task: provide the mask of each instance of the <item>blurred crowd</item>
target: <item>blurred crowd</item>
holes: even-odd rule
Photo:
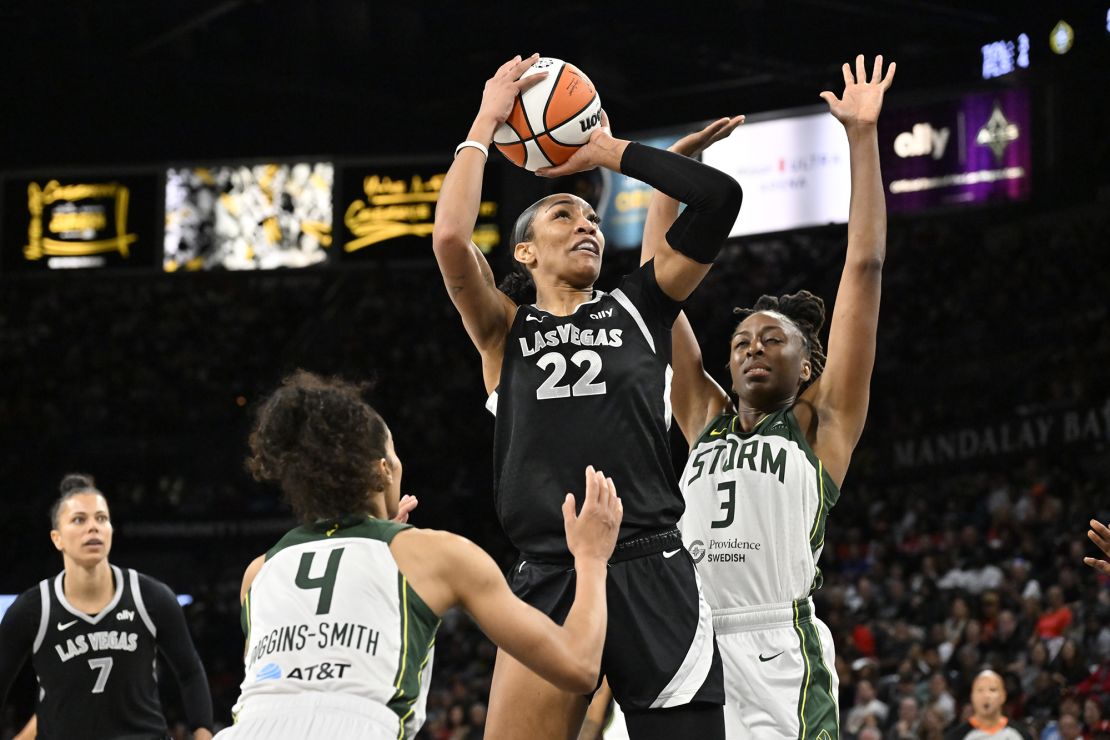
[[[1099,252],[1110,239],[1110,214],[1091,206],[1041,215],[983,212],[891,223],[870,421],[829,524],[816,610],[835,636],[842,724],[846,738],[937,738],[967,715],[971,680],[985,666],[1002,674],[1008,698],[1005,713],[1045,738],[1110,737],[1110,583],[1082,565],[1087,519],[1110,517],[1100,484],[1110,477],[1110,404],[1102,383],[1110,359],[1109,276]],[[251,410],[256,400],[296,366],[375,382],[369,396],[393,429],[409,492],[421,498],[413,523],[456,530],[478,541],[505,566],[514,557],[494,518],[490,490],[492,418],[485,410],[479,363],[429,255],[354,269],[249,274],[146,275],[68,275],[8,280],[0,294],[0,356],[7,358],[0,398],[0,470],[10,514],[0,521],[0,555],[10,567],[0,577],[0,592],[16,594],[61,567],[47,540],[47,511],[63,471],[91,471],[110,498],[118,529],[113,561],[142,569],[195,599],[186,611],[209,676],[218,715],[226,721],[242,675],[237,596],[242,569],[291,523],[275,492],[251,482],[242,467]],[[722,383],[734,306],[748,306],[761,294],[810,289],[832,305],[844,252],[844,229],[817,230],[731,244],[687,307],[709,367]],[[494,649],[464,614],[451,611],[438,635],[426,725],[419,737],[446,740],[482,737]],[[933,456],[897,454],[953,430],[1020,429],[1022,422],[1046,431],[1028,443]],[[634,264],[635,253],[608,253],[602,289]],[[30,711],[30,681],[8,704]],[[23,719],[11,710],[0,718],[0,738]],[[164,700],[172,717],[177,694],[168,675]],[[676,464],[685,456],[676,436]]]

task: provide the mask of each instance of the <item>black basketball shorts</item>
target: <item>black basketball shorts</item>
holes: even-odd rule
[[[610,562],[607,581],[608,626],[601,667],[619,704],[626,712],[680,706],[692,702],[725,703],[722,664],[713,632],[711,610],[703,594],[696,568],[676,529],[636,536],[619,543]],[[518,597],[539,609],[562,625],[574,600],[576,574],[571,563],[534,560],[523,554],[507,576],[510,587]]]

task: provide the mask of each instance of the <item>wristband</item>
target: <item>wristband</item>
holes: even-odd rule
[[[470,147],[477,149],[482,152],[484,156],[488,159],[489,154],[488,149],[486,146],[477,141],[471,140],[466,140],[459,144],[456,148],[454,153],[454,157],[457,158],[458,154],[465,148]]]

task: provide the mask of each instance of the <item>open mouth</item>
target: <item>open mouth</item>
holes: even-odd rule
[[[767,377],[770,373],[770,368],[761,364],[753,364],[744,370],[745,375],[756,377]]]
[[[97,538],[91,538],[82,544],[87,547],[96,546],[103,546],[103,541]]]
[[[575,244],[571,251],[573,252],[584,251],[588,252],[596,256],[600,256],[600,245],[595,241],[591,239],[585,239]]]

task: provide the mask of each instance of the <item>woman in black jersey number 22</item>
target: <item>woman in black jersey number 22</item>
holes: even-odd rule
[[[671,330],[681,304],[705,276],[737,216],[743,194],[733,178],[687,158],[613,137],[606,122],[566,164],[537,172],[555,177],[600,166],[641,180],[688,205],[653,260],[623,278],[611,293],[594,289],[605,244],[597,215],[587,202],[562,193],[541,199],[518,217],[512,238],[514,257],[536,287],[536,303],[522,306],[496,287],[488,264],[471,239],[477,216],[488,146],[520,92],[544,77],[543,73],[519,79],[539,56],[508,60],[486,84],[479,112],[444,181],[437,208],[433,244],[446,287],[481,358],[489,408],[495,415],[495,505],[501,524],[522,555],[508,577],[514,593],[561,622],[573,596],[574,574],[562,534],[561,502],[568,491],[577,491],[582,468],[593,462],[622,490],[624,518],[608,581],[609,625],[601,669],[625,712],[632,738],[723,737],[721,664],[697,574],[674,525],[684,510],[668,448]],[[492,681],[486,737],[576,738],[589,697],[561,692],[500,651]]]
[[[135,571],[108,564],[113,532],[107,500],[87,475],[67,475],[61,483],[61,495],[51,511],[51,538],[63,557],[64,571],[19,595],[0,622],[0,707],[28,654],[40,685],[35,717],[21,735],[49,740],[53,738],[92,740],[144,740],[167,737],[166,721],[161,711],[154,662],[158,651],[168,660],[179,681],[187,720],[197,740],[211,740],[212,705],[204,669],[191,641],[183,613],[172,591],[165,584]]]

